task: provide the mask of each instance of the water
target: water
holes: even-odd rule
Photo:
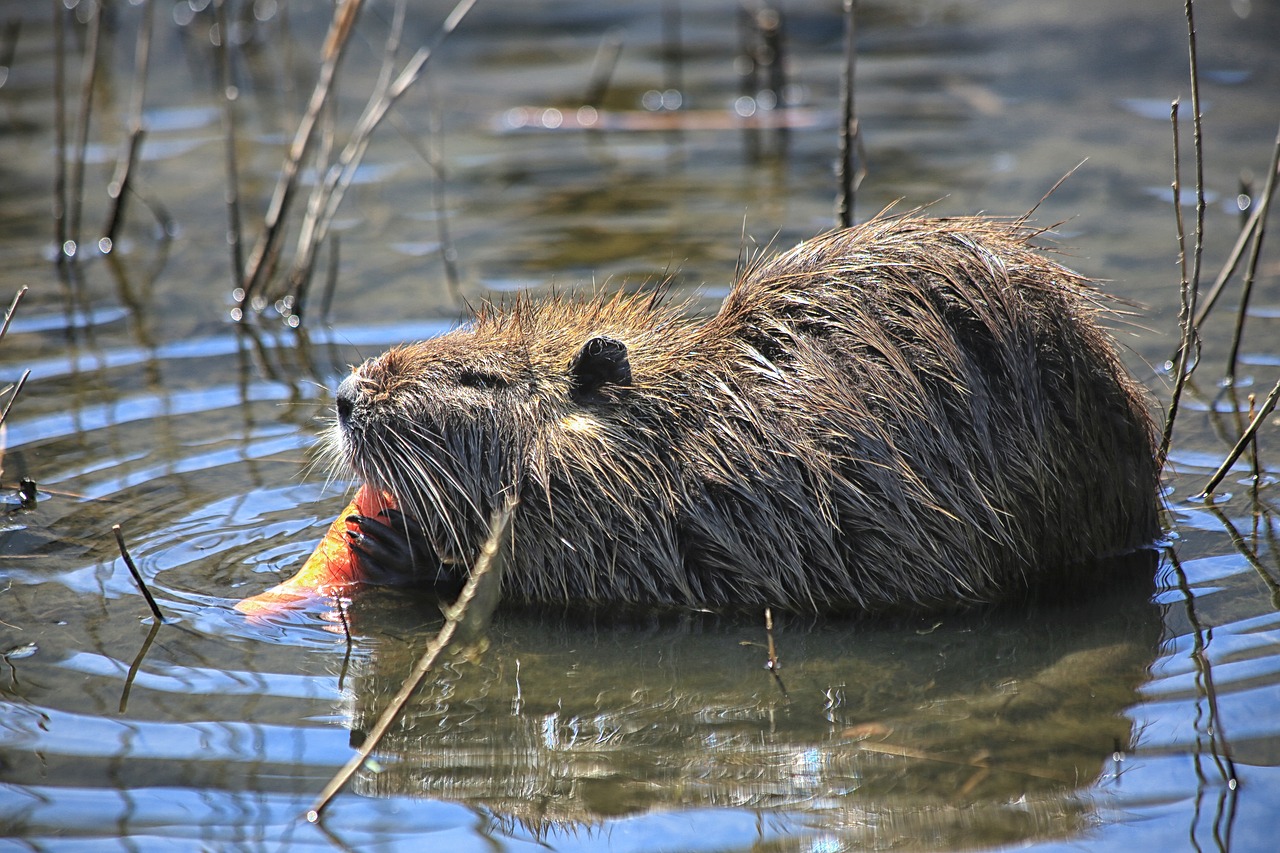
[[[765,669],[767,636],[759,614],[588,615],[500,611],[484,648],[446,666],[316,827],[298,818],[361,739],[440,623],[433,606],[401,592],[370,591],[340,613],[326,603],[256,625],[232,607],[297,569],[345,500],[348,486],[308,463],[344,366],[396,342],[441,333],[486,295],[577,286],[636,287],[669,277],[694,311],[714,309],[744,249],[786,245],[830,226],[840,35],[837,3],[786,4],[786,61],[799,109],[788,133],[745,130],[734,119],[738,14],[732,2],[681,3],[679,77],[663,65],[663,22],[651,4],[502,4],[480,1],[377,135],[337,218],[339,283],[327,318],[313,301],[301,334],[268,323],[253,332],[231,323],[222,111],[205,5],[158,3],[136,194],[109,255],[94,250],[107,214],[107,188],[130,123],[135,37],[143,6],[115,3],[104,34],[86,157],[80,261],[63,277],[54,265],[54,35],[48,6],[9,3],[0,18],[22,22],[0,36],[0,295],[30,288],[0,349],[0,380],[32,373],[6,424],[3,482],[29,475],[41,490],[35,508],[8,507],[0,533],[0,846],[21,849],[274,849],[839,850],[859,847],[1270,850],[1280,796],[1280,641],[1273,416],[1261,434],[1262,480],[1238,467],[1212,505],[1192,500],[1235,439],[1247,393],[1265,394],[1277,378],[1278,271],[1274,251],[1264,251],[1234,396],[1220,389],[1237,290],[1206,325],[1202,363],[1179,421],[1167,480],[1170,547],[1091,600],[1005,612],[883,622],[777,619],[778,681]],[[1120,333],[1128,362],[1163,404],[1178,301],[1168,101],[1189,103],[1183,14],[1170,4],[916,2],[860,5],[858,95],[869,173],[857,201],[863,218],[896,200],[946,213],[1022,213],[1083,159],[1088,161],[1038,209],[1078,267],[1141,306]],[[1196,9],[1206,117],[1207,279],[1215,275],[1236,234],[1241,170],[1261,189],[1280,112],[1280,11],[1271,4],[1203,4]],[[328,14],[310,4],[231,4],[241,183],[246,222],[258,222],[313,78]],[[391,7],[371,3],[343,65],[337,125],[350,128],[375,80]],[[602,132],[527,127],[547,106],[576,117],[597,47],[612,32],[623,41]],[[111,525],[118,524],[170,622],[156,627],[120,558]],[[421,45],[448,12],[445,4],[417,2],[408,10],[405,46]],[[68,111],[77,111],[85,25],[68,12]],[[683,126],[642,112],[647,91],[681,90]],[[451,293],[440,251],[442,218],[460,273]],[[1183,127],[1183,176],[1191,196],[1190,127]],[[440,185],[423,154],[443,163]]]

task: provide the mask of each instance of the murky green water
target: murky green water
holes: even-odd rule
[[[1133,573],[1153,583],[1118,583],[1089,602],[893,623],[778,619],[781,684],[764,669],[766,634],[758,615],[632,616],[499,612],[486,650],[444,669],[316,828],[298,819],[388,701],[440,622],[434,607],[403,592],[369,591],[343,615],[324,605],[255,625],[231,608],[296,569],[345,501],[349,486],[308,465],[345,365],[396,342],[441,333],[486,295],[665,279],[709,310],[726,291],[743,246],[785,245],[830,227],[841,40],[838,2],[787,2],[785,58],[798,109],[787,133],[749,128],[730,116],[739,92],[737,5],[705,0],[680,3],[679,70],[665,66],[661,4],[479,3],[377,134],[336,220],[338,285],[327,317],[314,304],[301,332],[232,324],[222,109],[209,3],[154,3],[155,30],[142,124],[148,129],[124,226],[109,256],[93,250],[108,212],[107,190],[130,125],[135,39],[145,5],[114,3],[104,25],[87,146],[79,258],[60,275],[55,263],[55,37],[49,3],[0,6],[0,100],[0,299],[30,287],[0,348],[0,385],[32,372],[6,423],[2,481],[37,480],[35,508],[8,507],[0,538],[0,848],[37,849],[837,850],[863,848],[1272,849],[1280,792],[1280,620],[1277,616],[1276,417],[1261,432],[1264,475],[1256,491],[1242,466],[1212,507],[1190,500],[1233,442],[1240,419],[1220,387],[1237,290],[1206,326],[1202,367],[1180,420],[1168,480],[1171,548]],[[857,203],[862,218],[899,199],[944,213],[1023,213],[1082,159],[1088,162],[1039,208],[1079,268],[1142,306],[1121,334],[1130,365],[1163,404],[1178,301],[1168,101],[1188,98],[1184,20],[1178,4],[917,2],[861,5],[858,101],[869,173]],[[1280,114],[1280,8],[1238,1],[1197,8],[1205,113],[1208,279],[1215,275],[1241,224],[1236,199],[1242,170],[1261,188]],[[229,2],[243,214],[252,236],[312,83],[329,12],[322,4]],[[1243,350],[1240,393],[1265,394],[1280,372],[1280,261],[1265,251]],[[342,67],[336,123],[340,143],[374,83],[393,6],[371,2]],[[529,128],[551,106],[570,116],[583,99],[597,46],[614,35],[623,43],[601,131]],[[85,0],[65,15],[67,112],[77,114],[88,31]],[[154,628],[110,531],[118,523],[171,623]],[[401,61],[435,32],[449,4],[410,2]],[[677,86],[684,100],[678,123],[643,111],[645,93]],[[457,293],[451,293],[440,249],[442,219],[457,257]]]

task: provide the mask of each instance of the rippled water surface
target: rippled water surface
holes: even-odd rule
[[[741,119],[741,16],[736,3],[478,3],[376,133],[317,260],[317,289],[336,272],[331,305],[314,295],[298,332],[270,319],[247,328],[232,322],[224,104],[216,43],[228,32],[240,203],[248,251],[317,72],[329,4],[227,0],[229,27],[216,28],[215,2],[110,3],[101,23],[84,160],[75,261],[55,265],[58,150],[78,160],[78,122],[93,31],[90,3],[69,1],[61,24],[67,135],[57,134],[58,39],[49,3],[4,3],[0,25],[0,298],[29,287],[0,346],[0,387],[31,373],[4,424],[3,481],[9,493],[0,536],[0,848],[37,849],[841,850],[869,847],[1273,850],[1280,799],[1280,567],[1276,547],[1277,417],[1260,430],[1261,478],[1239,463],[1212,504],[1193,499],[1238,436],[1251,392],[1263,397],[1280,374],[1280,253],[1264,245],[1234,393],[1221,390],[1239,288],[1235,280],[1205,328],[1200,369],[1184,400],[1168,471],[1168,546],[1087,601],[929,619],[846,621],[776,617],[779,681],[764,668],[768,638],[759,614],[565,614],[499,610],[486,642],[435,675],[317,827],[299,817],[360,742],[441,623],[438,608],[404,591],[378,590],[252,623],[232,607],[297,569],[351,492],[309,462],[346,365],[395,343],[444,332],[486,297],[578,287],[638,287],[668,278],[696,312],[715,308],[745,247],[784,246],[831,227],[841,34],[838,2],[786,2],[783,53],[792,110]],[[912,2],[860,3],[857,101],[868,173],[857,200],[861,218],[897,200],[947,213],[1022,214],[1081,161],[1086,161],[1038,210],[1080,269],[1139,307],[1119,332],[1128,363],[1163,406],[1179,298],[1169,101],[1190,103],[1184,17],[1177,3]],[[1236,1],[1197,8],[1205,119],[1206,280],[1217,274],[1239,230],[1242,174],[1261,192],[1280,112],[1280,7]],[[331,121],[340,147],[376,82],[394,5],[368,2],[341,68]],[[111,252],[100,250],[117,162],[137,121],[146,132]],[[592,131],[578,128],[596,54],[615,40],[622,50]],[[409,2],[398,63],[435,36],[449,4]],[[156,627],[111,535],[117,523],[169,621]],[[146,13],[155,21],[145,93],[134,74],[138,30]],[[1191,127],[1183,125],[1183,177],[1191,198]],[[34,504],[17,498],[20,477],[38,484]]]

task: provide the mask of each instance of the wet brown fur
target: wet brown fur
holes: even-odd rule
[[[441,564],[422,571],[458,572],[484,539],[485,521],[504,493],[519,496],[505,593],[516,600],[684,605],[765,604],[802,610],[951,606],[1005,599],[1047,580],[1059,582],[1087,560],[1147,546],[1159,534],[1152,426],[1142,391],[1128,376],[1095,318],[1107,310],[1091,284],[1027,245],[1032,232],[1020,223],[974,218],[941,219],[888,217],[816,238],[748,270],[712,319],[696,324],[654,296],[519,300],[512,309],[484,308],[471,326],[370,359],[343,385],[352,408],[332,434],[333,457],[366,481],[389,490],[423,525]],[[571,363],[593,337],[624,344],[630,376],[576,394]]]

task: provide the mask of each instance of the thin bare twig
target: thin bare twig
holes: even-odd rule
[[[1203,244],[1206,203],[1205,197],[1202,122],[1199,93],[1198,57],[1194,16],[1194,0],[1185,0],[1185,11],[1187,23],[1189,68],[1196,177],[1195,187],[1197,200],[1195,238],[1189,272],[1186,265],[1185,231],[1182,225],[1179,192],[1175,187],[1175,205],[1179,226],[1180,261],[1183,281],[1183,308],[1180,314],[1180,321],[1183,325],[1182,343],[1176,358],[1178,372],[1158,455],[1159,465],[1164,466],[1170,444],[1173,426],[1183,385],[1198,363],[1199,339],[1196,318]],[[1176,133],[1177,109],[1175,101],[1172,118],[1175,126],[1175,173],[1178,169]],[[1196,358],[1191,361],[1189,350],[1194,345],[1196,349]]]
[[[588,77],[588,85],[583,96],[583,104],[599,109],[607,93],[623,47],[623,41],[620,28],[610,28],[603,36],[597,48]],[[664,3],[664,26],[667,19],[666,13],[669,3]]]
[[[15,294],[5,314],[3,322],[0,326],[0,341],[6,335],[13,317],[20,302],[28,289],[24,284]],[[0,426],[5,422],[12,407],[29,376],[31,370],[26,370],[14,386],[2,412],[0,412]]]
[[[31,370],[27,369],[22,375],[14,386],[7,402],[2,412],[0,412],[0,425],[5,422],[9,414],[11,408],[19,395],[29,376]]]
[[[398,117],[392,113],[389,120],[401,131],[402,136],[432,171],[432,196],[436,219],[440,257],[445,270],[446,288],[451,299],[459,308],[465,308],[465,301],[462,296],[458,263],[458,253],[450,232],[445,194],[447,178],[444,166],[444,159],[439,145],[427,146],[415,137]],[[429,126],[431,134],[438,139],[443,139],[441,116],[438,109],[431,109],[430,113]]]
[[[332,91],[340,63],[364,0],[343,0],[336,8],[322,51],[323,60],[318,78],[307,107],[297,128],[263,222],[263,228],[248,260],[242,283],[242,292],[237,294],[242,302],[251,305],[255,296],[273,270],[279,253],[284,224],[297,184],[302,164],[313,144],[318,119]]]
[[[1197,44],[1194,17],[1194,0],[1185,0],[1185,6],[1188,30],[1188,45],[1189,67],[1192,107],[1193,140],[1196,175],[1196,225],[1194,249],[1191,271],[1190,309],[1192,317],[1196,314],[1204,238],[1204,225],[1206,206],[1203,146],[1202,113],[1200,100]]]
[[[1256,502],[1256,492],[1261,479],[1261,471],[1256,432],[1249,442],[1250,458],[1250,464],[1252,476],[1252,483],[1255,493],[1255,504]],[[1257,395],[1250,392],[1248,396],[1248,412],[1250,421],[1257,416]]]
[[[1241,300],[1237,316],[1228,363],[1227,377],[1234,384],[1239,351],[1248,307],[1255,278],[1266,228],[1266,223],[1276,182],[1277,169],[1280,169],[1280,130],[1278,130],[1267,179],[1250,248],[1249,257],[1242,286]]]
[[[460,308],[466,305],[461,293],[460,273],[458,267],[458,253],[450,232],[445,192],[446,188],[446,175],[442,151],[443,129],[443,122],[440,110],[434,108],[431,112],[430,126],[437,141],[430,150],[435,156],[429,161],[433,172],[432,194],[436,217],[438,238],[440,245],[440,253],[445,273],[446,287],[452,301]]]
[[[235,105],[239,95],[238,89],[233,83],[230,53],[228,49],[229,33],[225,0],[215,0],[215,14],[221,36],[215,49],[215,58],[218,66],[219,78],[223,91],[224,157],[226,176],[225,198],[227,209],[233,281],[240,283],[245,273],[243,241],[243,230],[241,220],[238,171],[236,148],[237,137]]]
[[[661,13],[662,23],[662,41],[663,79],[664,90],[675,91],[681,93],[681,103],[684,104],[683,65],[684,52],[682,44],[682,18],[679,0],[664,0]]]
[[[8,72],[12,67],[22,27],[22,19],[18,17],[13,17],[5,22],[3,29],[3,37],[0,42],[0,80],[1,87]]]
[[[1173,428],[1182,392],[1188,377],[1187,362],[1193,346],[1198,350],[1198,340],[1196,327],[1192,320],[1191,289],[1186,256],[1186,237],[1181,205],[1180,156],[1179,127],[1178,121],[1179,101],[1173,100],[1170,115],[1173,134],[1174,178],[1172,183],[1173,201],[1179,251],[1180,283],[1180,304],[1179,321],[1182,342],[1176,357],[1176,376],[1156,458],[1162,469],[1170,447]]]
[[[354,648],[354,642],[345,602],[342,597],[337,597],[334,602],[340,618],[345,642],[345,650],[343,660],[339,672],[337,683],[338,689],[340,693],[345,690],[345,680],[349,669],[351,658]]]
[[[1204,499],[1215,489],[1238,458],[1249,445],[1261,424],[1275,407],[1280,397],[1280,381],[1279,379],[1255,414],[1245,431],[1201,492],[1195,499]]]
[[[502,545],[515,505],[514,499],[509,501],[490,521],[490,533],[478,556],[466,585],[454,605],[447,610],[445,623],[414,666],[411,672],[369,732],[359,750],[324,788],[305,818],[310,823],[318,822],[325,808],[377,748],[385,734],[433,668],[440,656],[461,631],[462,637],[472,634],[477,636],[485,627],[499,597],[505,557]]]
[[[97,73],[97,59],[101,38],[102,9],[97,0],[93,0],[93,7],[87,40],[87,52],[84,58],[80,106],[77,129],[78,134],[75,156],[72,163],[68,221],[68,244],[64,244],[64,248],[71,248],[69,257],[74,258],[79,249],[80,241],[80,224],[83,210],[84,180],[90,122],[92,115],[93,96]]]
[[[134,562],[125,543],[120,524],[115,524],[112,529],[118,544],[122,557],[124,561],[157,621],[161,623],[165,621],[164,617]]]
[[[840,227],[851,227],[855,220],[856,193],[860,180],[856,155],[860,133],[855,107],[856,31],[857,0],[844,0],[845,24],[844,52],[845,66],[842,81],[842,118],[840,134],[839,196],[837,200],[837,222]]]
[[[784,699],[789,699],[789,695],[780,675],[781,664],[776,649],[773,631],[773,622],[771,608],[766,607],[764,612],[767,641],[768,656],[765,667],[772,675]]]
[[[1227,259],[1211,287],[1202,301],[1195,318],[1195,324],[1197,328],[1201,326],[1214,306],[1230,278],[1235,272],[1260,222],[1261,205],[1255,204]]]
[[[328,242],[330,247],[329,260],[325,282],[325,287],[322,293],[320,312],[322,322],[330,319],[333,297],[336,291],[340,266],[340,242],[338,234],[332,234]]]
[[[104,231],[104,237],[108,242],[103,247],[103,252],[109,252],[114,246],[119,226],[123,219],[128,194],[134,167],[146,137],[146,129],[138,125],[132,129],[123,155],[118,163],[117,170],[108,187],[108,194],[111,205]]]
[[[18,305],[29,288],[24,284],[15,294],[5,315],[2,325],[0,325],[0,341],[5,336]]]
[[[291,285],[295,290],[313,268],[315,253],[326,237],[331,224],[369,144],[373,133],[391,108],[420,77],[428,61],[439,44],[453,32],[474,4],[476,0],[460,0],[444,21],[432,44],[419,48],[395,79],[385,83],[380,79],[338,160],[329,167],[322,183],[314,191],[298,240],[298,247],[291,275]]]
[[[117,164],[116,171],[108,187],[108,194],[111,204],[106,224],[103,231],[107,243],[103,250],[109,252],[114,246],[119,226],[123,219],[132,174],[146,134],[142,122],[152,34],[153,0],[146,0],[143,7],[135,54],[135,71],[130,112],[130,131],[128,140]]]
[[[65,34],[64,17],[66,13],[61,0],[52,0],[55,60],[54,65],[55,143],[56,153],[53,211],[55,223],[56,255],[59,267],[68,259],[64,249],[68,240],[66,214],[67,157],[67,131],[65,85]]]

